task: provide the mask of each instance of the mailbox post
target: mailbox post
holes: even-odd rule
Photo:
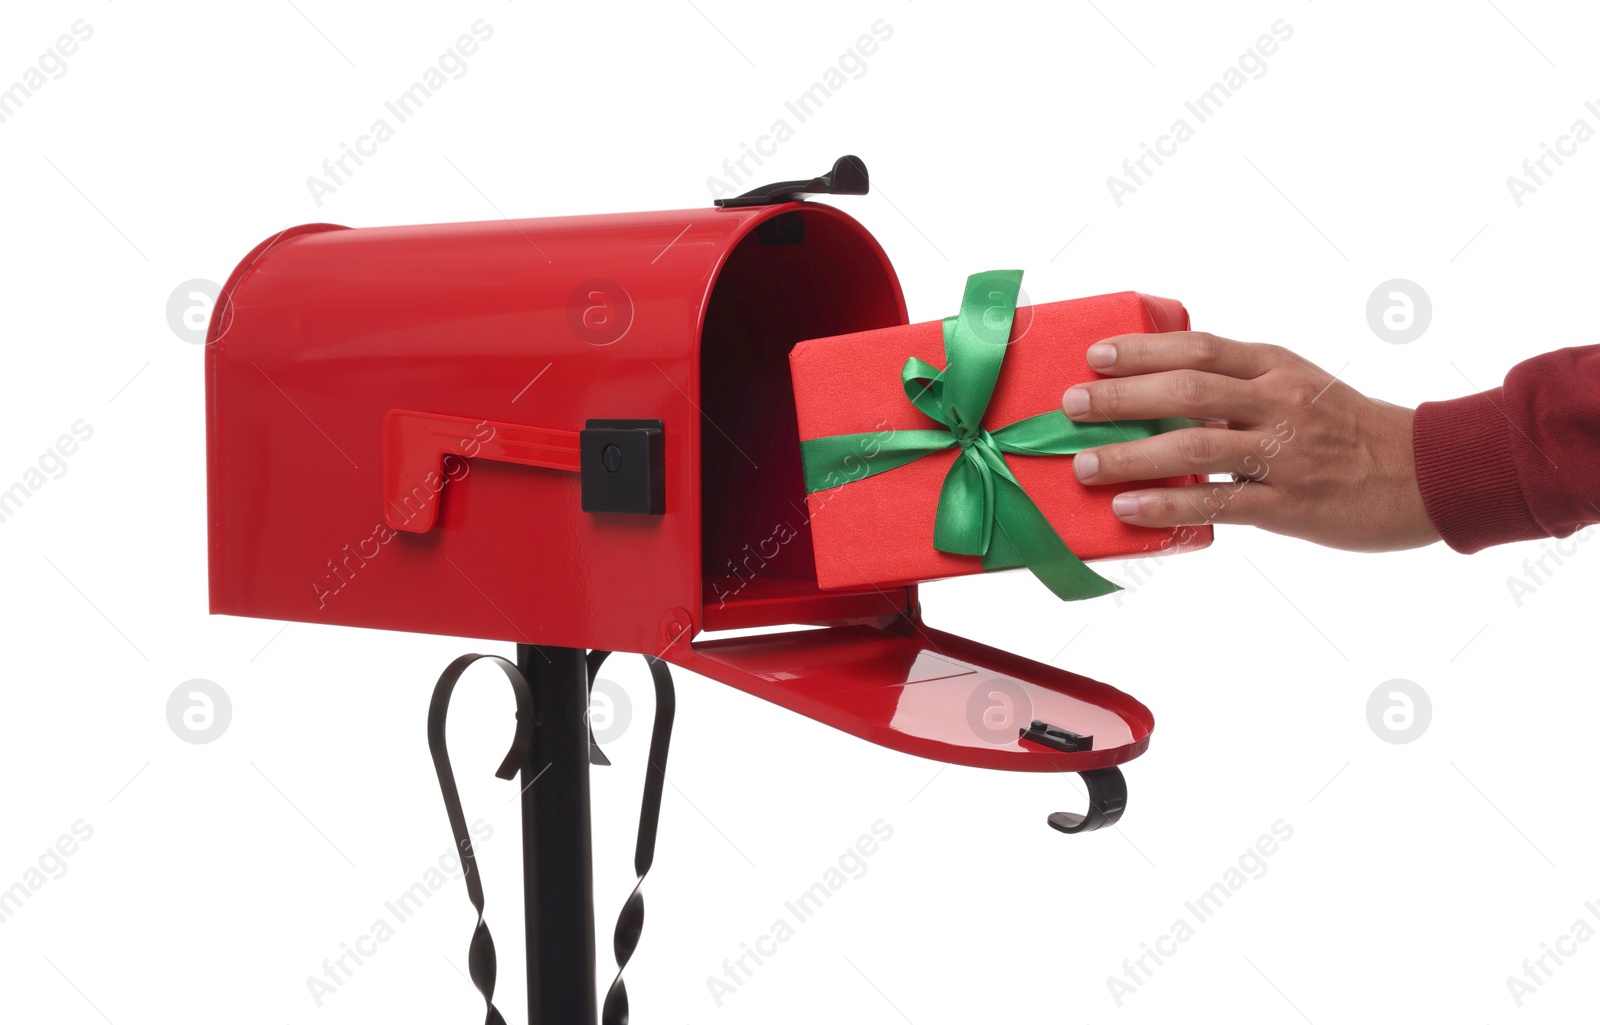
[[[596,972],[589,778],[590,738],[588,726],[589,684],[584,651],[579,649],[518,644],[516,663],[533,690],[538,711],[528,752],[519,774],[524,856],[524,887],[528,1004],[532,1022],[590,1025],[596,1021]]]

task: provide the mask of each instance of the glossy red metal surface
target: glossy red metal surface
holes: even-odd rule
[[[910,618],[883,628],[861,625],[697,642],[691,654],[676,657],[686,667],[884,747],[944,762],[1012,771],[1080,771],[1120,764],[1147,749],[1154,718],[1144,705],[1110,686],[926,626]],[[1018,730],[1036,719],[1095,739],[1092,751],[1066,753],[1019,740]]]

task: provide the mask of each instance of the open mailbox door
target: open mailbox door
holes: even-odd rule
[[[927,626],[909,614],[881,626],[865,624],[823,627],[754,636],[706,639],[673,648],[664,656],[687,668],[881,746],[946,763],[1012,771],[1080,772],[1089,785],[1091,807],[1087,815],[1053,814],[1050,824],[1069,833],[1115,823],[1125,805],[1126,793],[1116,766],[1141,754],[1148,746],[1154,719],[1146,706],[1108,685]]]

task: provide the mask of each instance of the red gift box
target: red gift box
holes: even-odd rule
[[[818,584],[825,589],[888,586],[982,572],[980,557],[945,553],[933,547],[935,514],[943,481],[959,450],[953,449],[807,496]],[[793,348],[790,357],[800,439],[941,428],[908,401],[901,380],[902,365],[913,355],[941,369],[946,361],[941,320],[805,341]],[[1103,377],[1087,366],[1084,352],[1094,343],[1112,335],[1187,330],[1189,315],[1179,301],[1124,292],[1017,309],[1003,366],[982,424],[990,430],[1060,407],[1062,394],[1072,383]],[[1110,510],[1113,495],[1140,487],[1189,485],[1205,479],[1192,475],[1119,485],[1085,486],[1074,477],[1070,456],[1006,455],[1015,478],[1071,550],[1082,560],[1136,557],[1201,549],[1213,540],[1210,525],[1154,529],[1123,524]]]

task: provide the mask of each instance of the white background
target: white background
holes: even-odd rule
[[[1538,1],[986,4],[638,4],[81,3],[8,5],[0,32],[0,87],[21,76],[79,18],[94,34],[0,129],[4,199],[0,488],[17,481],[80,418],[95,433],[0,529],[6,671],[0,710],[0,889],[18,881],[77,819],[94,833],[0,930],[0,1018],[21,1023],[481,1021],[481,1001],[462,976],[472,911],[454,880],[318,1008],[306,984],[451,847],[422,728],[436,671],[482,642],[207,617],[202,348],[174,335],[163,311],[179,282],[223,278],[251,246],[288,224],[327,220],[356,226],[700,206],[715,175],[882,18],[894,33],[761,170],[760,181],[811,176],[848,151],[870,163],[873,195],[836,201],[881,238],[902,276],[914,321],[947,315],[969,271],[1019,265],[1035,302],[1131,288],[1185,300],[1198,328],[1290,346],[1364,391],[1408,405],[1494,386],[1519,358],[1592,341],[1600,141],[1588,143],[1518,207],[1505,182],[1600,97],[1591,51],[1600,20],[1590,6]],[[627,977],[638,1022],[1309,1021],[1575,1022],[1600,999],[1600,942],[1586,942],[1519,1009],[1506,985],[1600,900],[1594,794],[1593,616],[1600,547],[1584,544],[1519,604],[1508,583],[1544,545],[1358,557],[1236,527],[1204,553],[1170,559],[1120,599],[1062,606],[1024,573],[925,587],[929,621],[1117,685],[1151,706],[1159,725],[1149,752],[1127,768],[1132,802],[1119,830],[1068,838],[1045,828],[1045,813],[1081,802],[1069,779],[947,768],[877,748],[682,672],[679,714],[645,935]],[[453,734],[469,812],[497,830],[482,854],[508,1019],[523,1020],[515,788],[490,776],[510,736],[509,698],[488,682],[462,691]],[[634,658],[606,671],[635,697],[634,722],[594,777],[601,985],[609,982],[609,929],[627,891],[649,711],[647,676]],[[305,183],[481,17],[495,32],[446,87],[319,208]],[[880,818],[895,832],[855,878],[719,1008],[706,984]],[[1281,18],[1294,35],[1147,183],[1117,206],[1105,183]],[[1119,1008],[1107,985],[1280,819],[1294,835]],[[232,698],[232,726],[213,744],[185,744],[167,725],[168,694],[191,678],[215,680]],[[1368,294],[1397,276],[1426,288],[1434,319],[1418,342],[1390,345],[1367,326]],[[1398,677],[1430,695],[1432,722],[1414,743],[1388,743],[1368,724],[1368,695]]]

